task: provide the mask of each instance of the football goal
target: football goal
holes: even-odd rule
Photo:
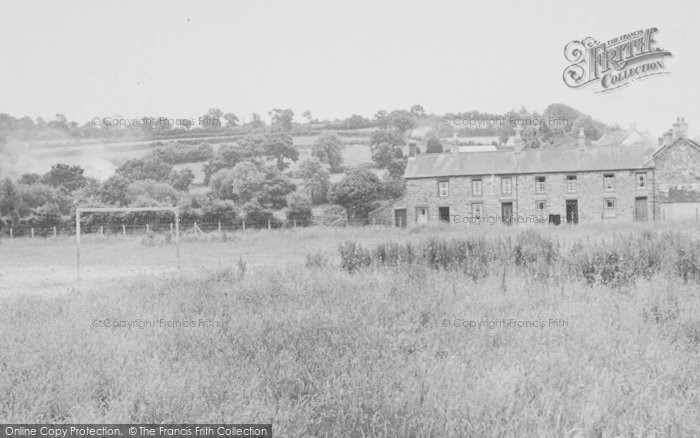
[[[76,252],[77,274],[76,278],[80,281],[81,269],[81,262],[80,258],[81,246],[81,213],[123,213],[146,212],[170,212],[174,214],[174,238],[176,250],[177,266],[177,270],[181,269],[179,234],[179,209],[176,207],[125,207],[121,208],[113,207],[76,207],[75,223],[76,229]]]

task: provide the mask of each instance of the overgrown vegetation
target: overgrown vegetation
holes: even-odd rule
[[[542,280],[572,276],[590,284],[598,283],[618,287],[632,286],[640,278],[649,279],[655,274],[662,272],[680,277],[684,283],[700,281],[700,242],[694,240],[684,233],[670,232],[659,233],[651,232],[618,234],[606,239],[578,241],[566,249],[550,237],[546,237],[533,230],[518,233],[515,238],[474,236],[459,238],[430,238],[417,243],[381,243],[372,248],[368,248],[359,243],[350,241],[342,243],[339,247],[342,268],[350,272],[371,266],[423,265],[433,269],[464,272],[474,279],[486,277],[498,265],[512,266],[535,279]]]

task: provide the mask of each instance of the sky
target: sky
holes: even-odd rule
[[[551,103],[565,103],[607,123],[634,124],[658,136],[678,117],[685,116],[692,137],[700,135],[700,26],[700,3],[691,1],[483,2],[457,1],[192,1],[107,2],[94,0],[65,2],[0,0],[4,5],[0,19],[0,113],[52,119],[58,112],[82,124],[95,117],[160,115],[175,118],[196,118],[214,106],[248,120],[253,112],[265,115],[273,108],[293,108],[298,121],[305,109],[318,119],[344,118],[356,113],[370,118],[379,110],[407,109],[421,103],[427,112],[439,114],[475,110],[498,113],[522,107],[541,112]],[[656,44],[674,54],[665,60],[669,74],[646,79],[610,93],[597,94],[590,88],[570,89],[562,82],[562,72],[569,64],[564,57],[565,44],[590,36],[602,41],[648,27],[657,27]]]

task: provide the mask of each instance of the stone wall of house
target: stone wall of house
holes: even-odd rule
[[[668,191],[669,186],[675,186],[680,185],[687,186],[700,185],[700,149],[685,141],[681,140],[674,143],[659,152],[654,158],[656,173],[659,184],[659,190],[664,191]]]
[[[566,222],[566,201],[570,199],[578,202],[578,223],[587,223],[607,221],[634,221],[635,201],[637,197],[647,197],[647,218],[654,219],[655,199],[653,188],[654,174],[652,169],[644,170],[647,180],[645,188],[637,188],[637,170],[620,170],[612,172],[594,172],[533,174],[512,176],[486,175],[479,177],[425,178],[407,180],[406,203],[409,226],[416,223],[416,208],[421,207],[428,207],[428,223],[435,223],[439,221],[438,213],[440,207],[450,207],[451,223],[462,224],[476,223],[472,218],[472,204],[479,202],[483,205],[482,218],[489,223],[500,223],[503,202],[511,202],[513,206],[513,222],[523,224],[547,223],[550,215],[559,215],[562,223]],[[604,217],[604,201],[608,198],[615,199],[615,217]],[[613,191],[605,192],[604,176],[608,174],[614,175],[615,186]],[[512,193],[507,195],[501,192],[503,178],[512,178]],[[575,192],[567,192],[567,175],[575,175],[577,179]],[[482,180],[482,195],[474,195],[472,191],[472,182],[475,178]],[[439,196],[439,181],[449,181],[449,196]],[[536,178],[539,176],[545,177],[545,193],[536,192]],[[546,209],[543,215],[536,210],[536,201],[545,201]]]

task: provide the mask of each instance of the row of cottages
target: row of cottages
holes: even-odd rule
[[[411,146],[405,175],[406,193],[404,198],[386,205],[378,212],[385,216],[393,215],[395,225],[428,224],[442,222],[465,224],[479,223],[532,224],[586,223],[661,219],[674,200],[668,197],[673,188],[690,187],[695,190],[700,182],[700,144],[688,139],[686,122],[679,118],[672,131],[659,140],[658,146],[642,142],[588,145],[582,131],[578,139],[578,148],[524,149],[518,129],[513,150],[502,150],[486,152],[462,152],[458,146],[446,153],[416,155],[415,146]],[[692,220],[700,214],[700,203],[694,202],[685,214]]]

